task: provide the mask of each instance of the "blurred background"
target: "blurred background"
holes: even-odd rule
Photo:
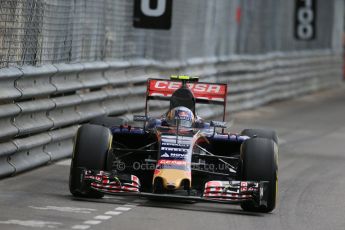
[[[342,41],[344,9],[342,0],[329,0],[325,1],[307,0],[290,1],[278,0],[225,0],[213,1],[201,0],[197,1],[177,0],[137,0],[133,1],[97,0],[1,0],[1,67],[29,65],[40,66],[49,64],[91,62],[98,61],[133,61],[139,59],[150,61],[176,61],[181,63],[197,58],[204,60],[215,59],[214,61],[225,59],[235,55],[240,58],[246,55],[287,55],[293,52],[301,52],[300,55],[307,55],[306,51],[328,51],[333,54],[342,54]],[[146,3],[148,15],[143,10]],[[142,1],[144,5],[141,10]]]

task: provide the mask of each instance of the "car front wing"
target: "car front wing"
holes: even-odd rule
[[[267,206],[268,192],[268,181],[263,181],[258,182],[254,181],[208,181],[205,186],[202,196],[181,195],[169,194],[163,194],[140,192],[140,182],[138,177],[134,175],[124,174],[118,174],[115,172],[109,172],[103,171],[82,169],[82,181],[85,186],[90,186],[92,189],[105,194],[114,195],[129,195],[142,197],[155,198],[170,200],[205,202],[225,203],[232,204],[239,204],[243,202],[253,202],[257,206]]]

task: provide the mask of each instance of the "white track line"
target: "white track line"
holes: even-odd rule
[[[113,211],[109,211],[104,213],[106,215],[119,215],[123,213],[121,212]]]
[[[103,221],[111,219],[113,216],[117,216],[123,214],[121,213],[126,212],[137,206],[137,204],[133,203],[128,203],[124,205],[119,207],[118,207],[111,211],[107,211],[103,214],[105,215],[98,215],[93,217],[93,219],[85,221],[80,225],[76,225],[72,226],[72,229],[77,229],[81,230],[88,229],[93,225],[101,224],[102,222]]]
[[[128,211],[133,208],[127,207],[118,207],[114,209],[117,211]]]
[[[101,223],[103,221],[97,220],[87,220],[89,221],[85,221],[84,224],[89,225],[96,225]]]
[[[134,204],[131,203],[123,205],[126,207],[130,207],[133,208],[137,206],[138,206],[138,204]]]
[[[75,225],[71,228],[74,229],[82,230],[88,229],[91,227],[88,225]]]
[[[90,213],[98,210],[96,209],[84,208],[72,207],[68,207],[50,206],[41,207],[31,206],[27,206],[30,208],[40,210],[47,210],[63,212],[79,213],[83,213],[85,214]]]
[[[112,218],[112,216],[102,215],[97,215],[99,216],[95,216],[94,219],[99,220],[107,220],[111,218]]]
[[[62,225],[62,223],[57,222],[53,222],[38,220],[20,220],[13,219],[5,221],[0,221],[0,224],[15,225],[21,226],[25,228],[26,229],[28,229],[28,227],[37,229],[39,228],[43,229],[47,229],[58,228],[59,225]]]

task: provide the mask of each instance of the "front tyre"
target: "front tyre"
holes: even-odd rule
[[[75,142],[74,150],[71,164],[69,182],[69,187],[70,191],[74,196],[79,197],[102,198],[103,194],[92,189],[86,184],[82,182],[82,177],[83,169],[96,170],[110,171],[112,164],[112,152],[111,154],[112,134],[108,128],[102,126],[86,124],[81,126],[78,130]]]
[[[91,120],[90,120],[89,124],[97,125],[106,127],[111,128],[117,126],[123,125],[127,123],[126,122],[125,119],[117,117],[105,116],[100,116],[95,118],[94,118]]]
[[[274,130],[264,129],[244,129],[241,133],[241,135],[243,135],[251,137],[251,138],[254,137],[264,138],[273,140],[278,146],[279,142],[279,139],[277,134]]]
[[[242,170],[242,179],[246,181],[269,181],[268,190],[268,194],[267,207],[264,206],[256,207],[253,202],[246,202],[241,204],[242,209],[246,211],[261,212],[265,212],[265,213],[273,211],[276,206],[277,199],[278,181],[278,147],[276,143],[271,139],[259,138],[251,138],[243,143],[241,148]]]

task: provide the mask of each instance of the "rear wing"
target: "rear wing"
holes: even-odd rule
[[[207,104],[214,104],[223,105],[224,109],[223,120],[225,119],[226,104],[227,98],[227,84],[217,83],[212,83],[200,82],[195,78],[182,79],[181,76],[177,78],[167,79],[155,79],[151,78],[147,80],[146,105],[146,114],[147,112],[147,102],[150,100],[170,100],[172,94],[184,84],[191,90],[195,99],[196,103]]]
[[[196,103],[211,104],[218,104],[222,105],[226,103],[227,93],[227,84],[216,83],[194,82],[187,82],[186,84],[193,94],[196,100]],[[169,100],[173,93],[183,85],[182,81],[175,80],[155,79],[148,79],[147,84],[147,100]]]

